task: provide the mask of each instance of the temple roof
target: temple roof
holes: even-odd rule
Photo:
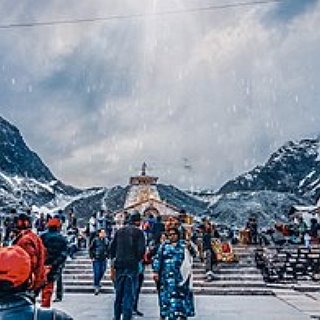
[[[158,177],[149,176],[146,174],[147,164],[144,162],[143,162],[141,171],[141,175],[137,176],[131,177],[129,183],[131,185],[153,185],[157,183],[158,179]]]

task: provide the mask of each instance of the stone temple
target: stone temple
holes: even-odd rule
[[[129,188],[123,209],[116,213],[120,213],[124,211],[131,212],[137,209],[143,216],[147,216],[152,213],[155,216],[161,215],[164,216],[178,216],[180,209],[162,200],[157,189],[157,185],[158,177],[151,176],[147,175],[146,171],[147,167],[145,161],[142,166],[141,173],[140,175],[131,177],[129,181]]]

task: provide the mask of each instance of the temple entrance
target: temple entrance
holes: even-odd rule
[[[160,214],[160,213],[157,208],[154,207],[154,206],[150,206],[148,207],[144,210],[143,215],[145,217],[152,215],[155,217],[159,216]]]

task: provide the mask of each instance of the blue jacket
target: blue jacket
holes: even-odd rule
[[[28,298],[28,296],[22,293],[18,294],[13,295],[7,294],[3,297],[0,296],[0,320],[8,320],[12,319],[23,320],[73,320],[73,318],[68,315],[64,312],[53,309],[43,309],[35,306],[32,300]]]

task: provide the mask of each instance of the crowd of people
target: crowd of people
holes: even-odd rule
[[[187,319],[195,314],[194,301],[192,290],[192,258],[201,251],[201,256],[209,256],[209,248],[205,254],[202,246],[197,240],[201,231],[204,238],[208,237],[210,223],[206,221],[196,229],[186,222],[188,218],[185,211],[181,209],[180,216],[172,216],[163,222],[160,215],[154,217],[152,214],[142,218],[139,212],[124,213],[112,219],[102,211],[92,215],[89,219],[85,228],[79,228],[75,214],[71,211],[66,214],[61,210],[54,214],[41,214],[34,218],[29,210],[19,214],[13,210],[2,222],[0,281],[0,300],[9,296],[23,295],[28,301],[28,306],[36,311],[35,302],[37,297],[43,310],[51,310],[52,301],[61,301],[63,297],[63,285],[62,274],[64,265],[67,259],[73,259],[78,250],[88,250],[89,256],[92,261],[94,294],[99,295],[101,288],[101,281],[108,268],[107,260],[110,260],[110,275],[114,283],[115,296],[114,309],[114,319],[131,319],[133,315],[144,316],[138,308],[140,291],[143,283],[145,266],[149,265],[153,270],[153,276],[158,292],[161,319]],[[22,258],[28,266],[28,279],[23,282],[15,283],[13,272],[6,264],[6,256],[10,257],[8,263],[13,264],[10,252],[15,251],[15,257],[22,249],[24,253]],[[56,287],[56,296],[53,300],[54,286]],[[24,264],[17,258],[17,264]],[[211,263],[207,264],[211,272]],[[69,319],[66,314],[64,319]]]
[[[158,290],[161,319],[186,319],[195,314],[193,297],[191,288],[192,282],[192,256],[196,254],[196,246],[192,243],[190,233],[184,228],[182,220],[186,215],[183,210],[180,217],[171,217],[164,223],[160,216],[154,217],[150,215],[143,220],[139,212],[124,213],[120,220],[115,216],[113,221],[101,211],[91,216],[86,227],[82,229],[78,228],[76,216],[71,210],[67,215],[61,210],[54,214],[41,214],[34,219],[30,211],[18,213],[14,209],[2,221],[0,257],[0,305],[9,301],[16,301],[17,310],[5,310],[0,307],[0,314],[6,312],[17,312],[17,320],[20,312],[33,312],[39,319],[43,319],[49,312],[53,319],[71,319],[68,315],[51,308],[53,301],[62,301],[63,295],[63,288],[62,274],[64,265],[67,259],[73,259],[78,250],[87,250],[92,261],[94,294],[99,295],[101,287],[101,281],[108,267],[107,262],[110,258],[110,275],[114,283],[115,300],[114,305],[114,319],[132,319],[133,315],[144,316],[138,309],[140,291],[143,283],[145,266],[150,264],[154,271],[153,277]],[[36,299],[40,302],[41,308],[35,306]],[[53,300],[54,285],[56,288],[56,296]],[[21,304],[25,305],[26,309],[17,308]],[[12,264],[19,267],[10,268]]]
[[[285,223],[278,221],[274,221],[272,225],[266,228],[258,228],[256,217],[250,217],[247,222],[245,228],[242,230],[239,241],[244,244],[267,245],[276,245],[280,246],[287,245],[303,245],[309,248],[312,244],[316,245],[320,243],[320,224],[316,215],[311,215],[310,221],[306,221],[302,216],[293,217],[289,222]]]
[[[244,241],[248,244],[267,244],[270,239],[277,244],[283,244],[278,234],[282,235],[286,241],[309,244],[318,240],[320,227],[317,220],[311,221],[310,228],[300,219],[290,228],[285,225],[276,224],[269,232],[260,232],[255,216],[249,218],[239,238],[229,229],[226,241],[214,224],[205,218],[196,224],[182,209],[179,215],[166,217],[162,222],[162,216],[150,214],[142,217],[138,211],[124,212],[111,216],[102,210],[92,215],[84,228],[79,228],[76,215],[71,209],[66,214],[61,210],[54,214],[41,214],[34,219],[29,211],[19,214],[13,210],[2,222],[0,257],[0,304],[8,299],[24,304],[30,313],[38,310],[34,302],[38,296],[41,308],[37,316],[49,312],[58,319],[72,319],[67,315],[51,308],[52,302],[63,300],[63,285],[62,272],[67,259],[74,259],[77,250],[87,250],[92,261],[94,294],[99,295],[103,278],[108,268],[114,285],[114,320],[131,320],[133,315],[144,316],[139,309],[139,297],[144,278],[145,267],[149,265],[153,272],[153,277],[158,293],[160,320],[186,319],[195,315],[195,308],[192,287],[192,264],[195,257],[205,264],[207,281],[212,281],[220,261],[228,262],[237,260],[232,251],[232,245],[238,241]],[[56,295],[53,301],[54,287],[56,287]],[[9,268],[13,264],[20,268]],[[0,313],[4,311],[0,307]]]
[[[32,319],[46,320],[44,319],[54,319],[67,320],[72,318],[63,312],[51,308],[51,304],[54,284],[58,279],[62,277],[62,269],[68,254],[66,238],[60,233],[62,222],[59,216],[51,216],[48,220],[44,229],[38,234],[33,229],[33,222],[30,212],[18,213],[12,210],[8,218],[4,235],[1,245],[0,252],[0,319],[26,319],[29,314]],[[39,295],[41,298],[41,308],[37,307],[35,301]]]

